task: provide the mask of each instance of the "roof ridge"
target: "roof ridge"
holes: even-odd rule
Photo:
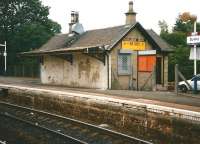
[[[125,25],[119,25],[117,26],[113,26],[102,28],[93,29],[85,31],[85,32],[89,32],[97,30],[103,30],[115,28],[120,27],[127,26]]]
[[[88,32],[89,32],[97,30],[103,30],[115,28],[120,27],[127,26],[131,27],[133,25],[129,25],[123,24],[125,25],[120,25],[107,27],[94,29],[87,30],[83,33]],[[53,36],[68,35],[69,35],[69,33],[58,33]]]

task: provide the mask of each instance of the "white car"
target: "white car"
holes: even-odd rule
[[[182,82],[179,82],[178,86],[180,91],[181,90],[183,92],[188,92],[186,91],[191,90],[187,84],[186,85],[185,81],[180,81]],[[199,92],[200,88],[200,74],[196,75],[197,77],[197,89]],[[186,81],[191,85],[192,89],[194,89],[194,76],[192,79]]]

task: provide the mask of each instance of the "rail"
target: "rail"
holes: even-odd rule
[[[32,123],[30,122],[19,118],[11,115],[7,113],[0,113],[0,116],[2,116],[10,118],[20,122],[25,123],[33,127],[35,127],[47,132],[51,133],[55,135],[60,136],[64,138],[65,138],[66,141],[72,141],[73,143],[75,142],[77,144],[88,144],[80,140],[74,138],[68,135],[64,134],[61,133],[51,129],[38,125],[34,123]]]
[[[54,114],[43,111],[16,105],[5,102],[0,101],[0,104],[1,114],[4,113],[4,115],[11,117],[17,120],[23,121],[32,125],[37,126],[44,130],[52,132],[58,135],[67,136],[65,137],[74,139],[73,138],[81,143],[86,143],[90,144],[95,143],[113,143],[113,144],[117,143],[130,144],[128,143],[135,144],[152,144],[152,143],[141,139],[124,134],[108,129],[97,126],[77,120]]]

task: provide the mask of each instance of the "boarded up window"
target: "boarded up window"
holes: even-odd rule
[[[118,57],[118,74],[126,75],[131,73],[131,57],[130,56],[132,55],[128,54],[119,54]]]
[[[156,63],[156,56],[139,56],[138,59],[138,65],[139,63],[138,68],[141,73],[142,72],[152,72],[154,67]]]

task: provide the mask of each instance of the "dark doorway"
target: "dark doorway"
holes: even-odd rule
[[[162,58],[161,57],[157,57],[156,60],[156,83],[158,84],[162,84],[161,77],[162,76],[161,72],[162,64],[161,66],[162,62]]]

